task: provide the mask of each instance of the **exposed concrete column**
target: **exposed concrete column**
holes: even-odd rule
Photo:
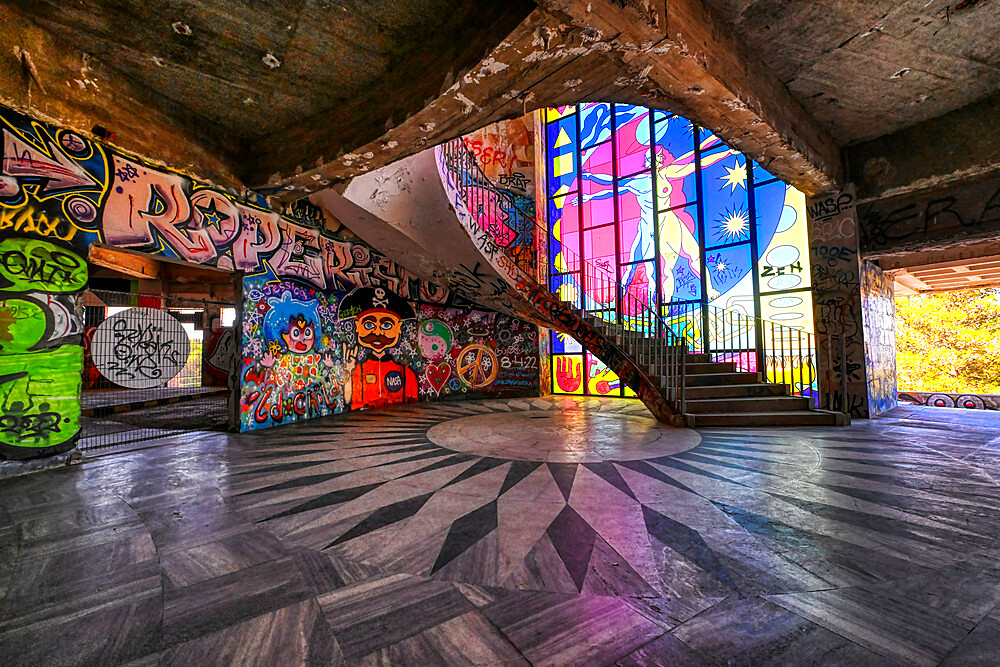
[[[814,319],[817,334],[827,337],[818,342],[818,369],[822,390],[831,394],[832,408],[849,413],[854,418],[865,418],[869,416],[868,408],[862,309],[860,263],[854,188],[849,186],[843,190],[811,198],[807,202],[813,294]]]

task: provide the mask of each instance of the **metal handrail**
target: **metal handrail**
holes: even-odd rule
[[[816,334],[737,311],[699,303],[650,304],[623,287],[608,270],[580,257],[521,207],[510,193],[499,188],[483,171],[461,137],[441,146],[447,167],[458,179],[455,185],[462,190],[465,202],[478,223],[521,271],[546,284],[546,289],[559,295],[563,302],[579,311],[582,318],[592,317],[607,322],[606,331],[636,359],[651,355],[651,370],[662,370],[667,399],[674,402],[681,413],[685,412],[686,354],[675,360],[677,351],[709,353],[714,361],[732,362],[737,370],[763,373],[765,380],[789,386],[789,394],[810,398],[810,406],[837,409],[837,396],[830,388],[837,372],[844,382],[843,354],[844,340]],[[536,261],[534,240],[539,233],[550,244],[558,244],[562,256],[560,276],[579,275],[577,291],[564,298],[563,287],[552,288],[545,268]],[[818,352],[823,341],[829,350],[824,382],[819,382]],[[826,390],[813,390],[813,381]]]

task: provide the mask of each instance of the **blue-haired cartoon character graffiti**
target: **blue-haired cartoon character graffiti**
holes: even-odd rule
[[[307,354],[313,351],[323,352],[325,347],[322,338],[322,328],[317,312],[318,302],[294,299],[288,291],[279,298],[273,297],[266,300],[269,307],[264,322],[264,336],[270,352],[275,356],[285,351],[295,354]]]

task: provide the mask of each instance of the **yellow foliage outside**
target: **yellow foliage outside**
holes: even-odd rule
[[[900,391],[1000,394],[1000,289],[988,289],[896,298],[897,362],[898,386]]]

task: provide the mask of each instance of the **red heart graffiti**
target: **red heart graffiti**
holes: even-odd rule
[[[445,360],[435,365],[428,366],[425,372],[426,377],[437,394],[439,394],[445,383],[451,375],[451,369],[449,365]]]

